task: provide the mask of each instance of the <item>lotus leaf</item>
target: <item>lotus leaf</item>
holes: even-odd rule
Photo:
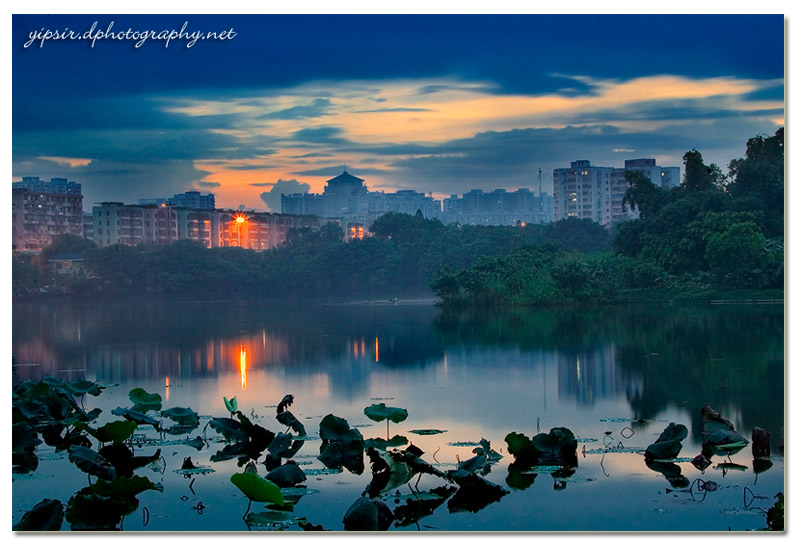
[[[395,518],[391,510],[383,501],[376,499],[371,499],[362,497],[353,504],[346,512],[343,519],[344,529],[348,531],[384,531],[388,529]]]
[[[378,422],[380,422],[387,419],[395,423],[400,423],[407,419],[408,415],[408,411],[402,408],[388,407],[383,403],[379,404],[374,404],[364,409],[364,414],[371,420]]]
[[[138,424],[143,424],[152,425],[157,430],[161,430],[161,423],[155,419],[139,411],[123,408],[117,408],[111,411],[112,414],[123,417]]]
[[[406,445],[409,441],[406,437],[395,435],[390,440],[386,440],[379,438],[373,438],[364,440],[364,449],[373,448],[381,450],[385,450],[389,448],[394,448]]]
[[[89,474],[109,481],[116,478],[116,471],[110,462],[91,449],[83,446],[71,446],[69,449],[69,460],[77,466],[82,471]]]
[[[295,486],[297,484],[306,480],[306,476],[302,470],[295,464],[289,462],[274,469],[267,474],[267,479],[282,488]]]
[[[121,420],[107,423],[99,428],[95,429],[84,423],[80,423],[76,424],[76,428],[84,430],[100,442],[105,443],[112,442],[116,444],[122,443],[131,437],[139,425],[135,422],[130,420]]]
[[[69,499],[65,513],[65,518],[70,524],[70,529],[74,531],[93,530],[118,530],[123,516],[123,506],[91,491],[90,486],[78,492]]]
[[[430,515],[451,496],[457,490],[455,487],[441,486],[430,490],[427,494],[420,494],[418,498],[410,499],[404,504],[395,508],[394,515],[396,518],[396,526],[401,527],[416,523],[421,519]]]
[[[210,420],[208,425],[213,429],[225,437],[226,440],[233,441],[247,441],[249,436],[246,429],[240,422],[230,418],[215,418]]]
[[[111,481],[107,481],[99,480],[91,486],[92,491],[100,495],[112,498],[133,498],[143,492],[150,490],[161,492],[164,490],[163,484],[159,483],[154,483],[145,477],[137,476],[127,477],[121,476]]]
[[[12,527],[12,531],[56,531],[60,530],[63,522],[64,514],[64,506],[59,500],[51,499],[45,499],[36,504],[33,508],[25,513],[20,522]]]
[[[189,408],[179,407],[174,407],[169,409],[168,409],[161,412],[161,416],[172,420],[183,427],[189,427],[193,428],[200,424],[198,414]]]
[[[529,466],[537,463],[539,456],[539,452],[533,444],[532,440],[523,434],[515,432],[512,432],[506,435],[505,440],[508,446],[508,452],[514,456],[517,463]]]
[[[448,509],[451,513],[467,511],[474,512],[478,512],[489,504],[500,500],[508,492],[501,487],[488,481],[473,473],[469,473],[458,470],[448,472],[448,476],[459,486],[458,492],[448,501]]]
[[[134,388],[129,393],[129,398],[134,405],[134,410],[145,412],[152,410],[160,410],[162,405],[162,399],[159,393],[149,393],[141,388]]]
[[[282,424],[289,427],[299,435],[304,436],[306,435],[306,431],[303,425],[290,411],[286,410],[277,414],[276,419]]]
[[[720,456],[728,456],[737,453],[749,444],[748,440],[735,431],[728,429],[716,429],[705,436],[703,443],[703,447]]]
[[[231,414],[235,413],[238,409],[237,398],[234,396],[230,401],[227,397],[223,397],[223,401],[226,408]]]
[[[351,429],[346,420],[329,414],[320,421],[320,438],[324,441],[349,441],[354,440],[356,435],[363,440],[360,433],[357,430]]]
[[[99,396],[104,388],[97,383],[83,379],[77,379],[64,385],[64,389],[74,395],[82,396],[88,393],[93,396]]]
[[[278,505],[283,505],[284,501],[280,488],[274,483],[254,473],[236,473],[230,476],[231,482],[249,499],[252,501],[270,503]]]
[[[649,461],[652,460],[665,460],[677,457],[682,448],[682,440],[688,436],[688,430],[685,425],[680,424],[670,423],[663,431],[654,444],[649,445],[645,451],[645,459]]]

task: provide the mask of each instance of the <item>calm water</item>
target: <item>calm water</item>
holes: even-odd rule
[[[366,437],[386,437],[386,425],[365,418],[363,408],[379,402],[409,410],[408,420],[390,427],[391,435],[402,434],[425,452],[422,458],[445,471],[471,456],[474,446],[459,446],[486,438],[502,457],[485,477],[509,492],[476,512],[450,512],[446,502],[417,523],[391,530],[503,531],[720,531],[765,528],[765,511],[784,488],[784,338],[782,306],[657,307],[610,308],[594,311],[516,311],[504,313],[443,313],[429,304],[381,303],[322,305],[264,302],[162,303],[16,306],[13,311],[13,383],[50,375],[66,380],[85,378],[111,385],[99,398],[86,398],[86,406],[104,409],[100,422],[115,420],[111,409],[131,406],[127,393],[136,386],[162,395],[164,407],[190,407],[201,415],[200,434],[208,418],[228,416],[222,398],[236,396],[240,410],[274,433],[286,429],[275,420],[275,406],[287,392],[296,396],[291,411],[304,423],[309,436],[318,437],[320,420],[329,413],[346,419]],[[212,464],[208,459],[224,445],[212,442],[200,451],[184,445],[161,445],[166,466],[136,472],[164,485],[164,491],[140,493],[141,507],[123,522],[127,531],[248,531],[242,518],[249,502],[228,480],[239,469],[234,460]],[[675,464],[692,488],[677,486],[676,478],[646,467],[641,453],[671,421],[686,425],[690,432],[680,455],[688,460],[700,452],[702,424],[700,409],[705,403],[724,414],[748,440],[753,426],[772,432],[772,468],[756,475],[749,446],[726,461],[717,457],[703,473],[686,460]],[[341,530],[343,513],[359,498],[372,477],[367,459],[365,473],[320,474],[319,439],[309,440],[294,458],[310,476],[304,484],[313,491],[296,503],[294,515],[333,530]],[[568,479],[545,473],[506,482],[511,457],[503,438],[512,430],[530,436],[561,426],[571,429],[579,440],[579,466]],[[13,480],[13,522],[44,497],[66,501],[88,481],[65,457],[42,444],[40,466],[33,476]],[[215,472],[188,477],[177,472],[185,456]],[[425,474],[417,485],[421,492],[445,484],[442,479]],[[717,483],[716,491],[699,492],[696,479]],[[415,435],[409,431],[431,428],[447,431],[437,435]],[[405,497],[386,500],[393,509],[405,502]],[[407,496],[411,489],[405,484],[398,492]],[[152,455],[154,446],[136,454]]]

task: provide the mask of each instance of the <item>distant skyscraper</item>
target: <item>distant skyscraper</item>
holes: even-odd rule
[[[661,167],[655,164],[655,159],[634,159],[625,161],[625,168],[602,167],[594,166],[587,160],[572,161],[570,168],[561,168],[553,170],[553,205],[554,221],[571,217],[590,219],[607,227],[616,222],[638,218],[638,211],[622,205],[622,201],[629,185],[625,177],[626,170],[641,170],[654,184],[666,189],[680,185],[680,167]]]
[[[215,209],[215,196],[210,193],[204,195],[198,190],[187,190],[180,194],[176,194],[172,197],[168,198],[145,198],[138,201],[140,205],[165,205],[184,208],[212,210]]]
[[[514,192],[509,192],[504,189],[496,189],[492,192],[486,193],[478,189],[471,190],[460,197],[453,195],[443,200],[442,222],[446,224],[457,223],[464,225],[511,225],[545,223],[552,221],[552,196],[542,193],[535,195],[529,188],[521,188]]]

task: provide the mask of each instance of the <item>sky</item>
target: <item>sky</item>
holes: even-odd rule
[[[725,172],[731,160],[744,156],[747,139],[760,134],[771,135],[784,124],[784,15],[185,15],[86,15],[14,15],[12,19],[12,179],[64,177],[82,184],[85,211],[101,201],[137,202],[141,198],[168,197],[192,188],[216,194],[217,207],[280,211],[280,192],[323,192],[325,181],[346,170],[363,179],[371,190],[411,189],[441,197],[477,190],[539,188],[539,170],[544,191],[551,191],[553,170],[583,158],[598,166],[622,167],[626,159],[653,157],[662,166],[681,166],[683,153],[694,148]],[[159,39],[158,32],[226,32],[223,39]],[[40,35],[49,30],[97,38],[42,40]],[[118,38],[97,37],[110,29]],[[151,30],[154,35],[141,42],[141,33]]]

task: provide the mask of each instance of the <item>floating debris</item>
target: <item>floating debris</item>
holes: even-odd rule
[[[524,474],[546,474],[565,469],[564,466],[551,465],[549,466],[535,466],[528,470],[522,471],[519,473]],[[560,480],[566,480],[565,478]]]
[[[23,480],[23,481],[32,480],[37,480],[53,478],[55,476],[51,474],[37,473],[26,473],[22,474],[12,473],[12,481]]]
[[[370,400],[379,401],[387,400],[391,400],[396,399],[393,397],[372,397],[374,398],[370,398]]]
[[[311,488],[299,487],[287,487],[280,489],[284,497],[291,496],[302,496],[316,494],[320,492],[320,490]]]
[[[40,454],[37,456],[40,461],[46,461],[61,460],[65,458],[64,454],[59,454],[53,453],[51,454]]]
[[[582,483],[591,482],[597,479],[593,477],[566,477],[564,478],[558,478],[558,480],[567,483]]]
[[[409,433],[413,433],[419,435],[433,435],[437,434],[446,433],[447,431],[448,430],[430,429],[417,429],[415,430],[410,430]]]
[[[203,466],[187,469],[180,469],[174,470],[174,472],[183,475],[195,475],[199,474],[201,475],[213,473],[216,471],[212,468]]]
[[[589,443],[598,442],[598,440],[594,438],[578,438],[576,439],[578,443]]]
[[[339,474],[344,471],[341,469],[323,468],[318,468],[314,469],[308,469],[303,471],[308,476],[328,475],[333,474]]]
[[[724,509],[720,511],[721,514],[726,515],[735,516],[750,515],[763,516],[764,512],[760,509],[743,509],[731,508],[729,509]]]
[[[480,446],[480,442],[469,441],[465,441],[463,442],[453,442],[447,443],[448,446],[459,447],[475,447]]]
[[[645,449],[641,447],[609,447],[602,449],[594,449],[586,450],[584,454],[595,454],[618,453],[626,453],[639,454],[643,453]]]

